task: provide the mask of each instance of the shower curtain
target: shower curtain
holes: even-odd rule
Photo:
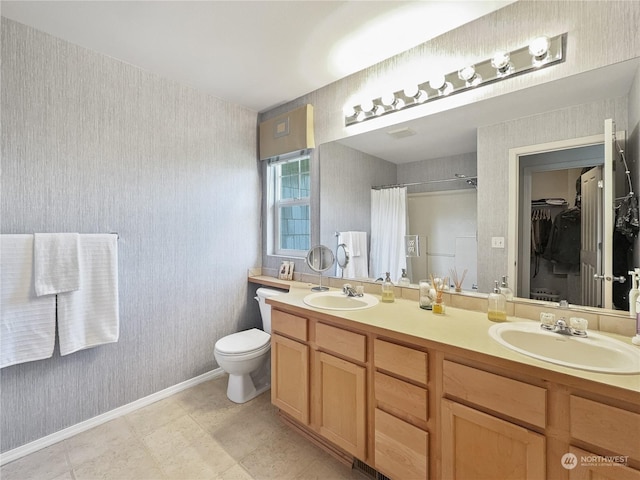
[[[385,272],[390,272],[391,281],[396,284],[401,276],[401,270],[406,267],[406,260],[404,244],[404,240],[407,230],[407,190],[405,186],[385,189],[371,190],[371,244],[369,273],[374,278],[385,278]]]

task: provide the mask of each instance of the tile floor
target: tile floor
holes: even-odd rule
[[[215,480],[312,479],[335,480],[367,480],[366,476],[345,466],[286,426],[278,419],[275,407],[270,404],[270,391],[243,405],[233,404],[226,396],[227,375],[223,375],[87,431],[47,448],[2,466],[0,476],[1,480],[128,480],[187,480],[208,479]]]

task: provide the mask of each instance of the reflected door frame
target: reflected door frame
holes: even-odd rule
[[[518,257],[519,253],[518,228],[520,217],[519,199],[521,186],[519,184],[520,158],[529,155],[592,145],[604,144],[607,136],[604,132],[595,135],[525,146],[509,149],[509,202],[507,250],[508,266],[508,273],[512,288],[514,292],[519,292],[518,277]],[[615,133],[619,140],[625,140],[625,131],[620,131]],[[608,180],[605,173],[605,181]],[[610,219],[611,225],[614,220]],[[605,210],[607,206],[605,201]]]

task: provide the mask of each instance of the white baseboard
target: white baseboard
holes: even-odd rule
[[[47,447],[97,426],[151,404],[199,384],[220,376],[224,373],[222,369],[218,368],[150,395],[97,416],[41,438],[37,440],[0,454],[0,466]]]

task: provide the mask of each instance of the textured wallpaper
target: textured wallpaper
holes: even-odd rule
[[[256,114],[113,59],[70,44],[2,18],[2,150],[1,233],[66,232],[119,233],[120,342],[60,357],[57,345],[54,358],[1,369],[1,411],[2,451],[9,450],[216,368],[213,352],[214,342],[222,336],[258,324],[259,314],[246,280],[247,269],[260,264],[260,177],[256,154]]]

